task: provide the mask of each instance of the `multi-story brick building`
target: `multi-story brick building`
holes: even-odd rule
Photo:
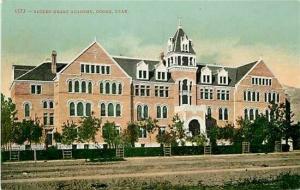
[[[161,60],[152,60],[119,56],[111,56],[97,41],[93,42],[69,63],[56,63],[56,51],[52,51],[52,61],[44,62],[37,66],[27,66],[13,65],[13,81],[11,87],[11,96],[17,107],[19,120],[38,117],[44,124],[45,132],[50,140],[54,131],[61,131],[62,124],[68,120],[78,122],[82,116],[88,116],[93,112],[96,117],[101,117],[103,122],[108,121],[113,121],[122,129],[126,128],[128,122],[150,117],[158,119],[162,131],[172,122],[173,115],[178,114],[184,122],[186,130],[194,134],[198,131],[206,132],[206,116],[209,115],[216,119],[218,125],[223,126],[227,123],[234,123],[238,117],[248,117],[251,121],[260,113],[267,113],[269,101],[282,102],[286,99],[281,85],[277,79],[262,60],[255,61],[238,67],[227,67],[219,65],[204,64],[197,62],[192,42],[187,36],[181,27],[179,26],[174,36],[168,40],[165,54]],[[149,134],[142,132],[138,144],[146,144],[146,146],[153,146],[154,137],[149,138]],[[96,139],[99,144],[103,143],[100,131]]]

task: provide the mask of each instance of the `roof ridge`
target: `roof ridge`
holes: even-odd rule
[[[153,61],[160,61],[158,59],[144,58],[134,57],[122,56],[112,55],[113,58],[118,58],[133,59],[138,60]]]

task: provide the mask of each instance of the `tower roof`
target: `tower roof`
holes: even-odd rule
[[[189,39],[185,32],[183,30],[181,26],[181,25],[179,26],[173,38],[174,47],[173,48],[173,52],[181,53],[185,51],[181,51],[181,45],[180,47],[181,41],[181,39],[187,37],[185,38]],[[190,40],[189,42],[189,52],[187,53],[195,54],[195,52],[192,46],[192,44]]]

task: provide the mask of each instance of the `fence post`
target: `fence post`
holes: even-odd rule
[[[34,161],[38,160],[37,159],[36,153],[36,149],[34,149]]]
[[[10,149],[10,161],[19,161],[20,159],[20,148],[12,149],[14,148]]]
[[[250,153],[250,143],[248,142],[242,142],[242,151],[243,155],[245,153]]]

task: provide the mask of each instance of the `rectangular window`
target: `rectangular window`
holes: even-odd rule
[[[48,113],[44,113],[43,116],[43,123],[44,125],[48,125]]]
[[[143,78],[146,79],[147,77],[147,72],[145,71],[143,71]]]
[[[49,122],[50,125],[54,125],[54,113],[50,113]]]
[[[96,67],[96,73],[99,74],[100,72],[100,66],[98,64]]]
[[[101,74],[105,74],[105,66],[101,66]]]
[[[95,73],[95,65],[91,65],[91,73]]]
[[[106,74],[110,74],[110,66],[106,66]]]
[[[147,132],[145,128],[140,128],[139,138],[147,138]]]
[[[141,85],[141,91],[140,95],[143,96],[145,96],[145,86],[143,85]]]
[[[31,85],[31,94],[35,94],[35,85]]]
[[[147,86],[146,89],[146,96],[150,96],[150,86]]]
[[[31,85],[31,94],[41,94],[41,89],[42,91],[41,86],[41,85]]]
[[[90,73],[90,65],[85,65],[85,71],[86,73]]]
[[[135,85],[135,95],[138,96],[139,96],[139,85]]]
[[[139,75],[139,78],[142,78],[142,71],[140,69],[139,73],[138,77]]]
[[[81,64],[81,73],[84,73],[84,69],[85,65],[83,64]]]
[[[165,72],[160,73],[162,74],[162,78],[161,76],[162,80],[166,80],[165,73]]]
[[[160,81],[161,77],[161,72],[158,72],[157,76],[158,75],[157,77]]]

